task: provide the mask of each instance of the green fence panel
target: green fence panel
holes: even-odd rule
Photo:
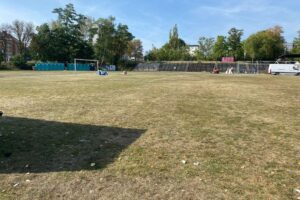
[[[65,70],[64,63],[37,63],[35,66],[35,70],[38,71],[61,71]],[[90,71],[90,65],[88,64],[76,64],[76,70],[78,71]],[[72,71],[74,71],[75,69],[75,64],[73,63],[69,63],[67,66],[67,70]]]

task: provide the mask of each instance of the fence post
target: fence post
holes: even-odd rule
[[[238,60],[237,65],[237,73],[240,74],[240,65]]]

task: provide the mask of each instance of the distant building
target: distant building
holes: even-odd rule
[[[199,45],[188,45],[189,47],[189,51],[190,55],[195,56],[197,51],[199,50]]]
[[[143,56],[140,58],[136,58],[135,56],[131,56],[126,54],[121,58],[124,60],[130,61],[128,60],[133,61],[143,62],[144,61],[144,57]]]
[[[15,38],[10,34],[5,31],[1,31],[3,32],[0,32],[0,52],[4,53],[5,61],[9,61],[12,57],[18,54],[19,54],[18,42],[16,38]]]

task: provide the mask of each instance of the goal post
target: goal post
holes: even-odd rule
[[[99,60],[87,59],[83,59],[75,58],[74,61],[74,70],[76,73],[77,69],[77,63],[81,61],[86,62],[91,62],[96,63],[96,70],[100,69],[99,68]]]

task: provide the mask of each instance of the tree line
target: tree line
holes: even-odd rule
[[[190,47],[186,44],[184,40],[179,37],[177,24],[171,30],[168,42],[160,48],[153,47],[151,50],[147,52],[145,58],[150,61],[185,61],[194,60],[217,61],[222,59],[222,57],[233,57],[237,60],[274,60],[284,53],[300,53],[300,30],[298,36],[293,40],[293,49],[287,49],[285,40],[283,36],[283,31],[282,27],[278,26],[254,33],[244,40],[241,39],[245,31],[235,28],[231,28],[228,32],[227,36],[220,35],[215,38],[207,37],[200,37],[197,44],[198,48],[195,52],[190,52]]]
[[[73,4],[68,4],[63,8],[57,8],[52,11],[58,18],[50,23],[45,23],[37,27],[30,23],[16,20],[11,24],[1,24],[0,29],[0,63],[5,60],[6,51],[10,35],[16,37],[19,54],[11,59],[17,65],[23,65],[29,60],[68,62],[72,62],[74,58],[93,59],[100,60],[102,64],[113,64],[122,65],[128,60],[171,61],[206,60],[220,60],[224,57],[233,57],[237,60],[274,60],[291,49],[286,49],[285,40],[283,36],[283,29],[279,26],[260,31],[251,35],[247,39],[242,40],[244,33],[243,29],[231,28],[226,36],[220,35],[215,38],[207,37],[200,37],[197,44],[198,48],[195,52],[191,52],[189,45],[180,37],[177,25],[172,28],[169,34],[169,40],[160,48],[154,47],[143,56],[143,48],[141,40],[135,38],[126,24],[116,23],[116,19],[113,17],[95,19],[81,14],[76,11]],[[300,30],[298,36],[294,39],[292,53],[300,53]]]
[[[68,4],[63,8],[57,8],[52,11],[57,15],[57,19],[50,23],[45,23],[37,27],[35,32],[33,24],[17,20],[10,25],[2,24],[0,32],[13,35],[17,39],[18,43],[19,55],[12,59],[25,61],[31,59],[43,61],[73,62],[74,58],[91,59],[95,59],[100,60],[102,64],[118,64],[124,60],[139,60],[143,59],[143,48],[141,40],[135,38],[129,30],[128,26],[120,23],[117,25],[115,17],[101,18],[95,20],[87,16],[77,13],[73,4]]]

